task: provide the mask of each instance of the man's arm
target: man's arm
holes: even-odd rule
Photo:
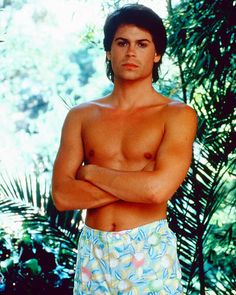
[[[54,164],[52,182],[52,193],[54,204],[59,211],[79,209],[97,208],[116,201],[118,200],[117,198],[90,183],[76,179],[76,174],[84,159],[83,146],[81,135],[82,116],[84,115],[84,109],[82,108],[75,108],[70,111],[67,116],[63,126],[60,147]]]
[[[87,181],[121,199],[129,202],[152,203],[161,203],[171,198],[185,178],[191,162],[192,156],[192,145],[195,137],[197,125],[197,119],[195,111],[189,107],[182,104],[170,109],[170,114],[171,118],[166,122],[164,136],[162,141],[158,150],[154,171],[139,171],[135,172],[123,171],[119,171],[93,165],[86,166],[79,170],[79,178]]]

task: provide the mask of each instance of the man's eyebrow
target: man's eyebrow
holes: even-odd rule
[[[145,39],[139,39],[135,41],[138,42],[145,42],[145,41],[150,43],[152,42],[148,39],[147,39],[143,38]],[[128,39],[121,37],[117,37],[114,41],[122,40],[123,41],[130,41]]]

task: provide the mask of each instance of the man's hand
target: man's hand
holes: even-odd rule
[[[148,162],[148,164],[140,171],[154,171],[155,165],[155,161],[151,160],[153,161]]]
[[[140,173],[146,172],[148,173],[155,170],[155,161],[149,161],[142,169],[135,172],[136,171],[120,171],[115,169],[111,169],[92,164],[85,165],[81,165],[78,170],[76,174],[76,179],[82,181],[83,181],[97,185],[93,183],[93,180],[97,177],[104,180],[108,178],[109,178],[110,173],[114,173],[114,177],[116,177],[116,173],[131,173],[129,172]],[[112,187],[113,178],[111,178],[111,183],[110,181],[107,185],[109,188]],[[146,202],[146,200],[144,200],[140,202]],[[133,200],[131,201],[135,201],[137,200]],[[100,188],[103,189],[103,187]],[[108,176],[107,174],[108,171]],[[128,201],[130,200],[125,200]]]
[[[76,175],[76,179],[81,180],[88,181],[89,177],[89,174],[90,176],[92,172],[96,170],[96,165],[90,164],[86,165],[80,166],[78,170]]]
[[[80,166],[78,170],[77,169],[76,178],[78,180],[84,180],[85,178],[85,176],[87,168],[88,165],[84,165],[86,166]]]
[[[76,179],[87,181],[89,181],[89,175],[90,177],[92,173],[96,171],[98,166],[91,164],[87,164],[89,165],[81,165],[78,170],[76,175]],[[154,171],[155,165],[155,161],[149,161],[144,167],[141,171]]]

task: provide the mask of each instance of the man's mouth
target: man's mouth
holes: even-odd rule
[[[132,68],[136,68],[139,66],[133,63],[125,63],[121,65],[124,67]]]

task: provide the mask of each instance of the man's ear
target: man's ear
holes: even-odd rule
[[[160,60],[161,59],[161,55],[160,55],[155,52],[154,61],[154,63],[158,63]]]
[[[106,58],[109,60],[111,60],[111,53],[112,52],[108,51],[106,53]]]

